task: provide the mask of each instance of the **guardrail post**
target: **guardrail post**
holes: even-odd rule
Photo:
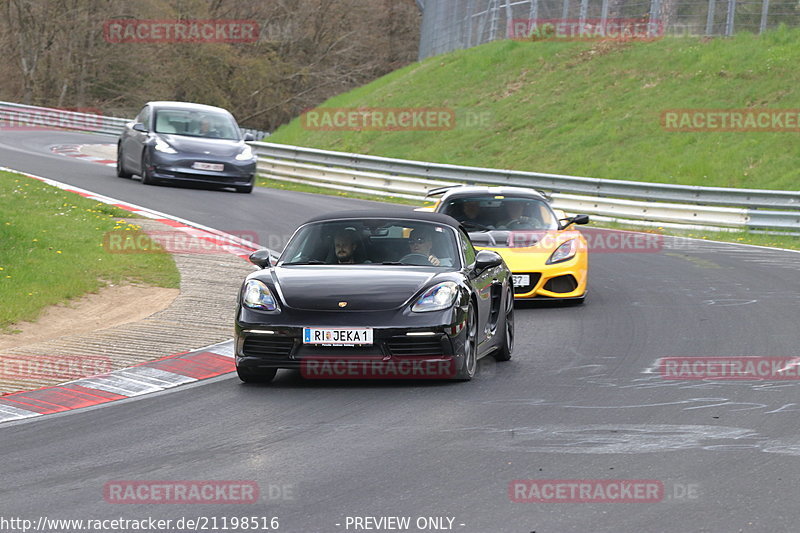
[[[766,30],[768,13],[769,5],[769,0],[762,0],[762,4],[761,19],[760,25],[759,34],[763,34]]]
[[[726,24],[725,35],[728,37],[732,36],[734,31],[734,21],[736,6],[736,0],[728,0],[728,4]]]
[[[660,20],[663,25],[663,21],[661,19],[661,4],[660,0],[651,0],[651,3],[649,17],[649,22],[653,23]],[[662,29],[666,32],[666,27]]]
[[[530,0],[531,6],[530,5],[529,17],[531,24],[531,29],[537,29],[538,9],[538,0]]]
[[[709,36],[713,35],[713,27],[714,23],[715,11],[716,0],[708,0],[708,10],[707,15],[706,30],[705,35]]]

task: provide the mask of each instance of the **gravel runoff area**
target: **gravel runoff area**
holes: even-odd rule
[[[180,294],[169,307],[142,320],[81,335],[68,335],[50,341],[4,350],[0,357],[3,367],[0,373],[0,395],[20,391],[55,385],[85,376],[68,374],[75,369],[75,362],[83,359],[93,362],[86,367],[108,366],[103,371],[120,369],[175,354],[193,350],[232,338],[237,293],[242,281],[255,267],[238,256],[226,252],[202,253],[172,253],[181,275]],[[135,219],[135,223],[145,231],[163,231],[171,229],[156,220]]]

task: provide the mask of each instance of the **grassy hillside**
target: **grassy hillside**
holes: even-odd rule
[[[800,109],[800,30],[782,28],[759,37],[744,33],[730,39],[667,38],[653,42],[525,42],[501,41],[429,59],[394,72],[370,84],[327,101],[320,107],[445,107],[455,110],[458,125],[450,131],[309,131],[297,120],[279,129],[269,141],[297,145],[439,162],[609,178],[700,185],[799,190],[798,132],[670,132],[661,127],[661,115],[664,110],[689,108],[724,109],[761,108]],[[465,118],[484,117],[484,125],[467,125]]]

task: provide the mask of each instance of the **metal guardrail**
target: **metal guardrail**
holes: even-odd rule
[[[259,172],[273,179],[310,184],[332,189],[422,200],[430,189],[451,184],[513,185],[550,191],[554,207],[574,212],[581,212],[619,219],[764,230],[800,230],[800,191],[783,191],[687,186],[595,178],[451,165],[356,154],[261,142],[252,142],[259,159]],[[47,126],[88,132],[118,135],[129,119],[4,102],[0,102],[0,127]],[[267,134],[258,130],[242,129],[242,133],[251,133],[258,138]]]
[[[106,116],[98,113],[91,113],[61,109],[48,108],[7,102],[0,102],[0,127],[52,127],[94,133],[114,135],[119,135],[127,123],[131,122],[133,119]],[[269,136],[268,132],[246,128],[240,128],[242,134],[251,133],[257,140]]]
[[[512,185],[551,191],[554,206],[565,210],[624,219],[718,227],[800,231],[800,191],[780,191],[690,186],[592,178],[441,164],[338,152],[287,145],[255,142],[253,146],[259,157],[259,173],[273,179],[311,184],[332,189],[422,200],[428,190],[450,184]]]

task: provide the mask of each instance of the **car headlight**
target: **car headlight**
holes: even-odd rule
[[[157,138],[154,146],[155,150],[161,152],[169,154],[174,154],[178,152],[167,143],[161,139]]]
[[[578,250],[576,239],[571,239],[561,244],[556,250],[555,250],[545,264],[552,264],[562,262],[570,259],[574,257]]]
[[[417,312],[426,312],[442,310],[451,307],[455,302],[458,296],[458,287],[455,282],[447,281],[438,284],[426,290],[423,294],[412,307],[412,311]]]
[[[245,145],[244,149],[235,157],[236,160],[243,161],[249,160],[253,159],[253,154],[252,149],[249,145]]]
[[[280,311],[278,303],[267,286],[261,281],[253,279],[246,282],[242,290],[243,291],[242,302],[245,307],[252,309],[267,311]]]

